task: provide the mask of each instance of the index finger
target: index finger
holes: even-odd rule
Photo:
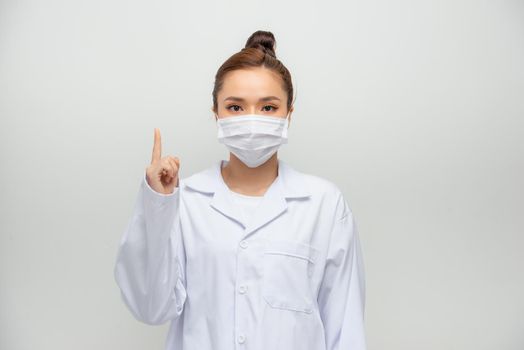
[[[155,128],[154,139],[154,144],[152,154],[152,163],[161,159],[161,139],[160,132],[158,128]]]

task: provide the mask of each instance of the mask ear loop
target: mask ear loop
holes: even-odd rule
[[[282,137],[287,139],[288,135],[288,130],[290,117],[290,113],[288,113],[288,115],[286,117],[283,129],[282,136]]]
[[[286,120],[282,137],[286,138],[287,140],[288,135],[288,131],[290,119],[290,116],[291,112],[288,112],[288,115],[286,116]],[[294,105],[294,103],[297,97],[298,90],[298,86],[299,85],[295,86],[295,91],[293,100],[292,105]]]

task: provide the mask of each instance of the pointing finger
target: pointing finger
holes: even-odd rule
[[[157,128],[155,128],[154,137],[154,144],[152,154],[152,159],[151,163],[152,163],[161,159],[161,141],[160,130]]]

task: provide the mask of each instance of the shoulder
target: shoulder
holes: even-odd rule
[[[184,192],[190,192],[195,191],[205,193],[213,193],[216,188],[218,180],[217,175],[217,164],[213,164],[206,168],[200,170],[188,176],[180,178],[180,186]]]
[[[313,195],[326,197],[324,196],[336,197],[341,196],[342,192],[338,185],[331,180],[321,176],[309,173],[302,173],[303,178]]]
[[[334,213],[337,218],[341,219],[345,217],[349,214],[351,214],[351,209],[348,200],[342,190],[334,181],[322,176],[310,173],[295,170],[302,179],[305,187],[306,185],[313,201],[318,202],[325,209]]]

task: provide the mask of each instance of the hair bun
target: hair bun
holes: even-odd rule
[[[245,48],[255,48],[259,49],[272,56],[276,58],[275,49],[275,37],[271,32],[267,31],[258,30],[251,35],[248,39],[245,45]]]

